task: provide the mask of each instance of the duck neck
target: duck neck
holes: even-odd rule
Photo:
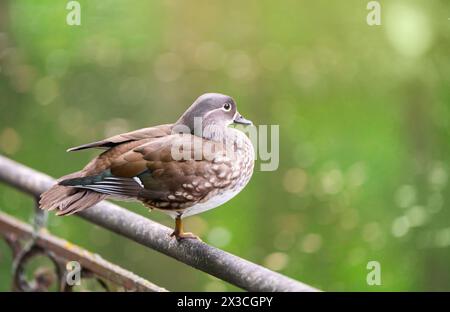
[[[226,125],[215,123],[204,123],[200,117],[196,117],[193,121],[187,122],[181,118],[180,120],[175,123],[174,128],[175,132],[180,133],[189,133],[196,136],[206,139],[214,141],[221,142],[225,140],[229,129]]]

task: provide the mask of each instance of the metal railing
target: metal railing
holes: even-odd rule
[[[186,240],[178,241],[170,237],[171,229],[114,204],[105,201],[77,214],[84,219],[178,260],[188,265],[212,275],[248,291],[318,291],[315,288],[280,274],[197,240]],[[108,280],[128,290],[151,291],[165,291],[165,290],[145,280],[98,257],[93,256],[78,248],[67,248],[67,244],[62,240],[51,235],[40,229],[43,217],[41,212],[38,208],[34,225],[38,228],[33,231],[31,227],[4,214],[0,214],[0,230],[13,250],[15,267],[14,271],[15,287],[21,290],[30,289],[30,285],[21,286],[20,273],[21,266],[16,263],[26,258],[23,254],[43,253],[51,256],[60,272],[65,272],[64,266],[67,261],[77,260],[86,270],[86,276]],[[48,176],[0,155],[0,180],[32,196],[37,199],[41,193],[55,183],[54,179]],[[19,238],[30,239],[28,248],[17,246],[15,241]],[[63,277],[64,273],[59,273],[59,278]],[[61,291],[65,289],[61,282]]]

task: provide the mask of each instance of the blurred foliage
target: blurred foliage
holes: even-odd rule
[[[206,92],[223,92],[236,98],[242,114],[257,124],[280,124],[280,163],[277,171],[267,172],[256,170],[250,183],[240,195],[220,208],[187,219],[187,229],[199,234],[206,242],[325,290],[415,290],[450,290],[450,223],[448,174],[450,157],[449,132],[450,87],[449,28],[450,7],[448,1],[382,1],[382,26],[367,26],[367,1],[195,1],[127,1],[111,0],[81,1],[82,26],[67,26],[65,1],[37,0],[2,0],[0,4],[0,153],[55,177],[79,170],[96,152],[65,154],[66,148],[137,128],[175,121],[197,96]],[[171,290],[234,290],[234,287],[75,217],[54,217],[49,218],[49,230]],[[32,216],[32,199],[4,185],[0,185],[0,210],[29,221]],[[9,290],[11,257],[4,243],[0,241],[0,290]],[[372,260],[381,262],[382,286],[367,286],[367,263]],[[125,203],[126,207],[169,226],[173,223],[168,217],[157,212],[148,213],[142,205]]]

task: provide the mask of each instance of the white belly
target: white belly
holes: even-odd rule
[[[215,208],[223,204],[231,199],[239,193],[241,189],[237,189],[235,190],[230,190],[218,195],[214,196],[208,200],[204,202],[198,203],[193,206],[186,209],[182,211],[182,218],[190,216],[201,213],[208,210]],[[159,209],[155,208],[158,210],[167,214],[173,218],[176,218],[179,214],[179,212],[172,210]]]
[[[240,192],[241,189],[239,189],[232,191],[232,190],[222,193],[224,194],[217,195],[203,203],[199,203],[191,207],[186,209],[183,213],[182,217],[185,217],[197,214],[217,207],[223,204],[228,201]]]

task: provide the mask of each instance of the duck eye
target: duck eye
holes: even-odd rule
[[[230,111],[231,109],[231,104],[229,103],[225,103],[223,107],[224,110],[226,111]]]

